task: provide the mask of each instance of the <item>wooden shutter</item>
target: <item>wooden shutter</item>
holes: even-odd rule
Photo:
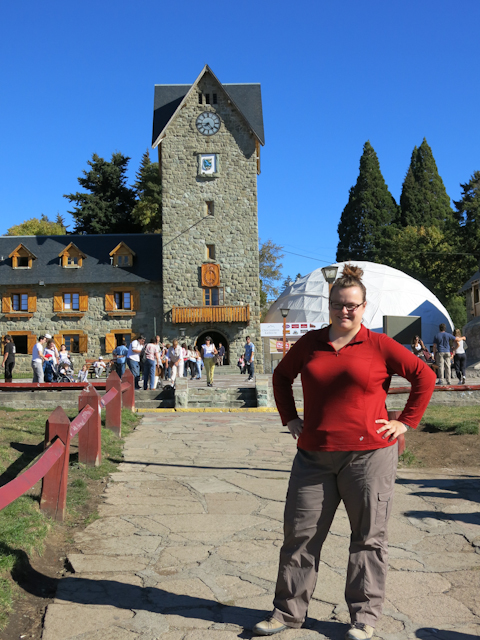
[[[2,312],[5,313],[11,313],[12,311],[12,300],[11,295],[4,295],[2,299]]]
[[[62,293],[54,293],[53,302],[53,308],[54,312],[62,312],[63,310],[63,297]]]
[[[132,292],[131,293],[131,298],[132,310],[137,311],[139,310],[140,306],[140,296],[138,291],[134,291]]]
[[[116,347],[116,343],[115,334],[111,333],[107,333],[105,337],[105,352],[108,353],[112,353],[112,352]]]
[[[60,348],[63,343],[63,336],[60,334],[55,334],[53,337],[54,343],[58,350],[60,350]]]
[[[35,293],[30,293],[29,291],[28,296],[28,312],[31,313],[35,313],[37,310],[37,297]]]
[[[35,345],[37,341],[37,340],[35,335],[28,335],[27,338],[27,340],[28,354],[32,354],[33,350],[33,348]]]
[[[114,294],[112,293],[107,293],[105,296],[105,311],[114,311],[116,307],[115,308],[115,303]]]
[[[80,312],[84,312],[88,311],[88,294],[82,293],[79,296],[79,310]]]
[[[217,264],[208,263],[202,265],[201,270],[201,287],[214,287],[219,286],[220,282],[220,266]]]
[[[79,335],[79,352],[82,353],[87,353],[88,349],[88,338],[86,334],[83,334]]]

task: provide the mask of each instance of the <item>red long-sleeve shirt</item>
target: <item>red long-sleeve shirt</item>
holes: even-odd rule
[[[273,383],[276,404],[284,425],[298,416],[293,397],[292,384],[297,375],[301,373],[304,401],[304,429],[298,441],[298,448],[310,451],[347,451],[376,449],[391,446],[396,441],[390,442],[375,431],[383,425],[374,423],[378,419],[388,419],[385,402],[392,374],[396,373],[410,381],[412,386],[408,400],[399,420],[413,428],[417,427],[433,393],[436,377],[432,370],[420,359],[385,334],[378,334],[367,329],[362,325],[358,333],[352,341],[337,352],[329,341],[329,328],[309,332],[294,345],[275,369]]]

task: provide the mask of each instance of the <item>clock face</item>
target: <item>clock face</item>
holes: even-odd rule
[[[209,136],[216,134],[219,130],[221,122],[220,117],[216,113],[212,112],[202,112],[198,117],[196,121],[196,126],[199,132],[204,135]]]

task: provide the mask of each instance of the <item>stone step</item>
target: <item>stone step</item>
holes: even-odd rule
[[[191,402],[189,398],[188,407],[189,408],[248,408],[243,401],[239,400],[231,401],[233,400],[211,402],[207,399],[203,400],[195,400]]]
[[[145,409],[168,408],[175,408],[175,403],[174,398],[170,400],[165,400],[161,401],[155,400],[142,400],[136,401],[135,407],[138,409]]]

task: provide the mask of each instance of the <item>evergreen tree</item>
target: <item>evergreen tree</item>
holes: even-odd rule
[[[260,296],[261,318],[264,318],[272,301],[279,295],[278,283],[281,278],[282,263],[280,261],[283,257],[282,251],[283,247],[277,245],[269,239],[262,243],[260,240],[259,253]]]
[[[88,172],[83,170],[84,177],[78,177],[79,185],[91,193],[78,192],[64,195],[68,200],[76,203],[74,210],[69,212],[75,219],[75,232],[91,234],[120,233],[131,233],[140,232],[141,228],[132,218],[132,214],[135,204],[135,191],[127,185],[126,171],[130,159],[118,152],[113,154],[110,163],[96,154],[92,154],[92,160],[87,161],[91,168]]]
[[[161,182],[158,162],[151,163],[148,148],[142,158],[139,170],[136,175],[136,181],[134,185],[138,200],[133,211],[133,217],[137,224],[141,226],[143,232],[147,233],[156,232],[161,232],[162,221],[161,218]]]
[[[459,236],[460,240],[459,249],[465,251],[465,267],[467,271],[465,281],[469,278],[475,270],[476,265],[480,257],[480,171],[475,171],[468,183],[461,184],[462,192],[462,198],[458,201],[454,201],[456,209],[456,217],[460,227]]]
[[[50,221],[46,215],[42,214],[40,218],[32,218],[27,220],[22,223],[13,226],[8,229],[6,235],[9,236],[24,236],[33,235],[37,236],[42,235],[65,235],[67,232],[63,218],[58,214],[55,221]]]
[[[446,192],[444,184],[439,174],[432,151],[425,138],[419,148],[415,147],[412,153],[410,166],[407,172],[400,199],[400,213],[399,222],[402,227],[410,226],[423,227],[436,226],[443,229],[450,227],[454,220],[449,197]]]
[[[343,210],[338,228],[339,240],[336,259],[340,261],[352,259],[382,262],[385,244],[395,229],[395,221],[398,215],[398,207],[386,184],[380,169],[378,158],[371,144],[368,140],[364,146],[357,183],[350,190],[348,203]]]

